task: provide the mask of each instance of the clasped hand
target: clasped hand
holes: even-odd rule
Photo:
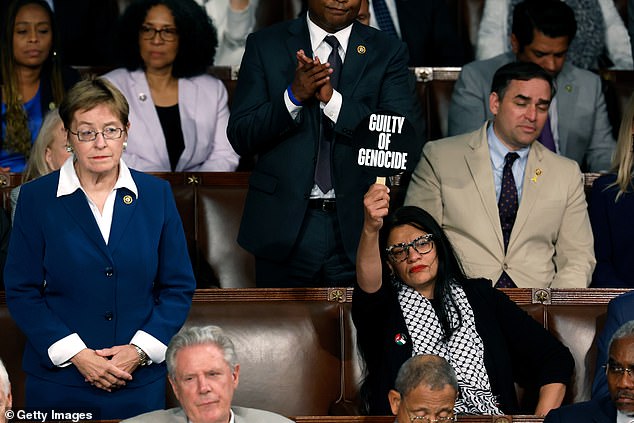
[[[293,94],[296,99],[303,103],[315,97],[319,101],[326,103],[331,99],[333,92],[333,88],[330,81],[330,76],[333,71],[330,67],[329,63],[322,64],[318,58],[312,59],[306,56],[303,50],[299,50],[296,55],[297,59],[297,65],[293,82],[291,84],[291,89]]]
[[[86,348],[78,353],[70,360],[84,377],[85,381],[98,388],[110,392],[114,389],[125,386],[128,381],[132,380],[132,374],[139,364],[139,359],[138,354],[134,346],[130,345],[121,345],[99,350],[94,350]]]

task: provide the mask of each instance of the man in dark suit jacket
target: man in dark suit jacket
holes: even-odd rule
[[[608,347],[609,357],[605,370],[607,381],[609,396],[552,410],[545,418],[544,423],[590,422],[601,423],[612,423],[631,422],[634,417],[634,321],[629,321],[618,328],[611,339]]]
[[[241,155],[259,155],[251,179],[237,242],[256,256],[256,281],[258,286],[288,286],[351,285],[355,279],[354,263],[363,217],[362,197],[373,180],[356,165],[358,149],[353,143],[352,134],[359,122],[372,112],[383,110],[400,114],[416,125],[422,123],[414,91],[415,85],[407,67],[407,48],[395,38],[356,22],[361,0],[309,0],[307,15],[262,30],[249,36],[240,70],[227,132],[234,149]],[[315,178],[321,139],[328,138],[331,147],[330,162],[331,189],[321,189]],[[333,49],[325,40],[327,35],[335,35],[339,44],[336,52],[343,63],[336,89],[331,80]]]
[[[607,381],[604,366],[608,360],[608,347],[610,340],[618,328],[625,323],[634,319],[634,292],[628,292],[612,299],[608,305],[607,318],[603,329],[597,341],[597,357],[595,375],[592,390],[592,399],[600,398],[608,395]]]

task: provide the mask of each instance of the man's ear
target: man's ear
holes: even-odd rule
[[[520,51],[520,45],[518,40],[515,34],[511,34],[510,38],[511,48],[514,54],[517,56],[517,55]]]
[[[500,100],[498,94],[495,92],[491,92],[489,98],[489,108],[492,114],[495,116],[497,115],[499,108],[499,104]]]
[[[171,375],[168,375],[168,380],[169,382],[175,397],[180,403],[179,392],[177,388],[175,380],[173,379]]]
[[[388,398],[393,415],[397,415],[399,410],[401,399],[401,395],[398,391],[391,389],[388,394]]]
[[[239,364],[236,364],[234,370],[232,374],[233,378],[234,389],[236,389],[238,387],[239,381],[239,374],[240,368]]]

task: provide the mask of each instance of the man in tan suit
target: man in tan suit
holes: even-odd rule
[[[443,227],[461,257],[468,276],[490,278],[497,287],[547,287],[560,288],[587,287],[595,264],[593,241],[584,192],[582,175],[576,162],[553,153],[536,140],[546,122],[549,106],[554,93],[552,77],[540,67],[532,63],[511,63],[501,67],[494,76],[489,102],[494,118],[477,131],[427,143],[408,189],[405,204],[419,206],[431,213]]]

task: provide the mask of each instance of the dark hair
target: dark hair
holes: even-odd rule
[[[573,10],[564,1],[556,0],[526,0],[516,5],[513,11],[513,15],[512,32],[518,41],[520,53],[528,45],[532,43],[534,35],[534,29],[551,38],[567,36],[569,45],[576,33],[577,25]]]
[[[394,228],[405,225],[411,225],[431,235],[436,249],[438,268],[434,288],[434,298],[440,301],[440,305],[437,310],[438,317],[443,331],[443,339],[448,340],[456,329],[462,324],[462,316],[450,288],[451,283],[466,281],[468,279],[464,272],[451,243],[440,226],[428,212],[416,206],[404,206],[396,210],[385,218],[380,234],[380,242],[382,258],[386,263],[388,259],[386,251],[388,236]],[[458,325],[454,327],[451,322],[450,317],[452,307],[456,311],[458,319]],[[384,273],[390,272],[384,266]]]
[[[52,45],[48,55],[42,66],[40,79],[49,78],[54,102],[59,105],[64,95],[61,69],[60,40],[54,15],[48,3],[43,0],[15,0],[10,4],[0,37],[0,48],[2,52],[0,56],[1,80],[3,99],[7,109],[6,114],[3,118],[7,126],[5,144],[4,148],[21,153],[28,157],[31,145],[31,134],[28,127],[27,116],[24,110],[15,68],[15,60],[13,46],[13,36],[16,16],[22,7],[33,4],[38,6],[45,10],[51,22]]]
[[[119,65],[123,66],[130,70],[135,70],[144,66],[140,53],[139,40],[139,30],[147,15],[148,10],[157,5],[164,5],[172,12],[179,36],[178,52],[173,65],[172,74],[175,78],[188,77],[204,74],[213,63],[218,43],[216,31],[206,11],[193,0],[137,0],[128,6],[118,21],[115,39],[115,44]]]
[[[556,89],[552,76],[540,66],[531,62],[511,62],[499,68],[494,74],[491,88],[491,92],[497,93],[499,100],[503,99],[506,90],[512,80],[516,80],[527,81],[533,79],[541,79],[549,83],[551,91],[551,100],[556,93]]]

